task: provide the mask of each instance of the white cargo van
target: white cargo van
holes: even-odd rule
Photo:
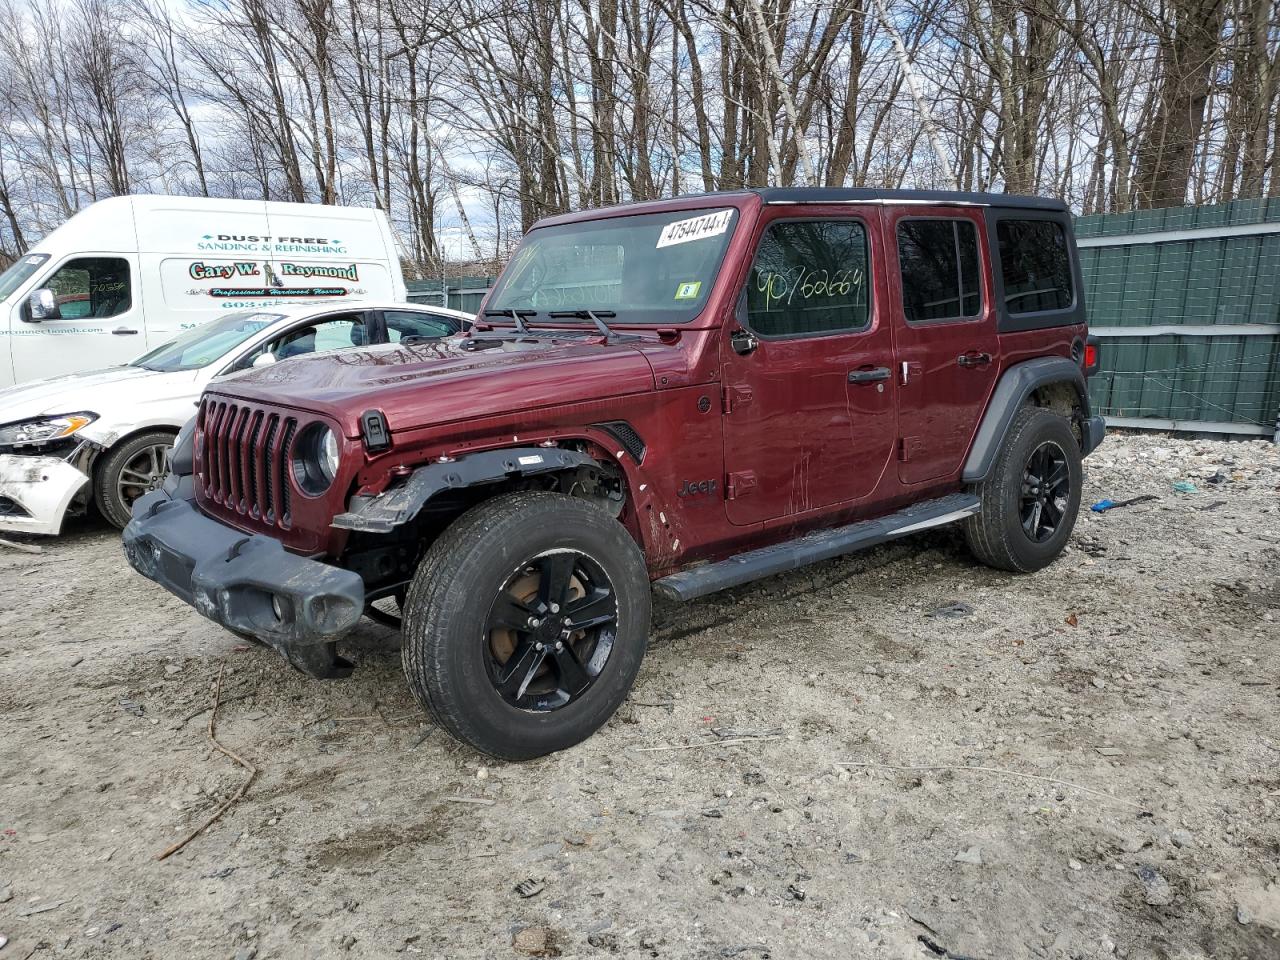
[[[404,301],[406,293],[394,242],[385,214],[373,209],[287,203],[139,195],[104,199],[81,211],[0,275],[0,387],[46,377],[125,363],[187,329],[225,313],[291,304],[373,300]]]

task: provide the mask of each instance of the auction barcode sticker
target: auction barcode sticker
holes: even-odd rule
[[[656,249],[721,235],[727,230],[732,220],[734,211],[730,209],[718,211],[667,224],[662,230],[656,244]]]

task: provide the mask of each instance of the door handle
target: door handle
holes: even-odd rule
[[[855,370],[848,373],[848,383],[863,384],[888,380],[892,374],[888,367],[877,367],[873,368]]]
[[[118,327],[111,331],[113,335],[135,335],[139,332],[137,329],[133,329],[122,327]]]
[[[975,351],[970,351],[960,355],[957,359],[958,366],[969,368],[983,367],[991,363],[992,359],[991,354]]]

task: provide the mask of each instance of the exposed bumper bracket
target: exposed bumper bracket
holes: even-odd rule
[[[336,516],[330,524],[335,528],[372,533],[387,533],[412,520],[430,498],[448,489],[461,489],[498,481],[510,476],[527,476],[592,465],[596,462],[588,455],[577,451],[551,447],[515,447],[469,454],[450,461],[430,463],[415,470],[405,483],[372,497],[352,497],[348,512]]]

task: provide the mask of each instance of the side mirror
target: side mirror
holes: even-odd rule
[[[759,340],[754,334],[740,327],[731,334],[731,347],[737,354],[745,356],[754,352],[759,347]]]
[[[60,313],[55,294],[51,289],[41,288],[32,292],[28,299],[28,310],[30,317],[30,322],[37,322],[60,319]]]
[[[254,359],[251,365],[254,368],[266,367],[272,365],[277,362],[277,358],[270,351],[266,351]]]

